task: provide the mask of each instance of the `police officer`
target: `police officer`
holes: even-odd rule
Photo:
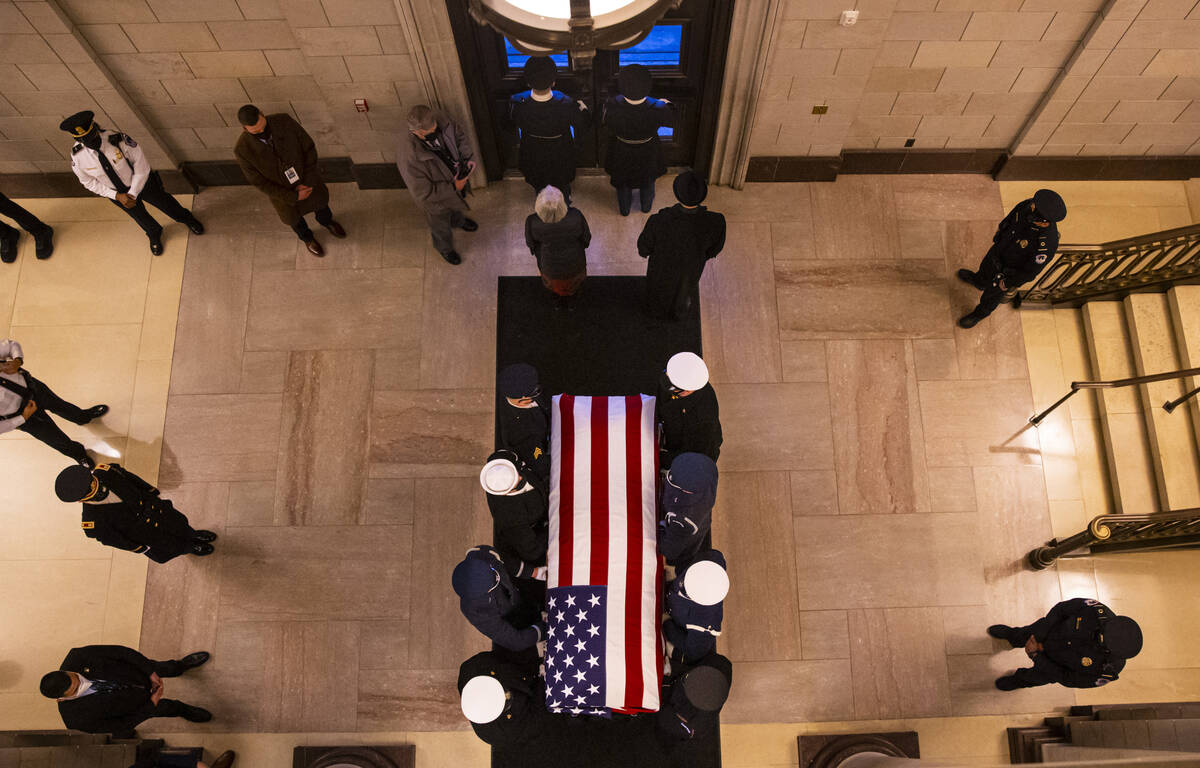
[[[535,486],[541,480],[520,459],[514,451],[503,449],[492,453],[480,474],[480,482],[487,495],[487,500],[496,530],[495,543],[511,576],[515,578],[544,578],[548,541],[546,489]]]
[[[724,247],[727,226],[724,216],[701,205],[707,194],[707,182],[692,170],[686,170],[676,177],[672,187],[679,204],[659,211],[649,217],[638,239],[639,255],[647,259],[646,286],[646,309],[652,317],[679,320],[692,305],[699,303],[699,282],[708,260],[716,257]]]
[[[35,257],[40,260],[48,259],[53,253],[53,229],[17,203],[0,192],[0,214],[12,219],[22,228],[35,238]],[[7,263],[16,262],[19,231],[0,220],[0,261]]]
[[[494,652],[486,651],[471,657],[461,665],[457,683],[462,711],[470,722],[477,736],[484,742],[497,747],[514,747],[536,738],[549,713],[543,704],[544,689],[535,666],[514,664],[503,660]]]
[[[460,609],[470,623],[493,642],[511,651],[520,651],[532,648],[546,636],[545,622],[541,620],[540,611],[522,597],[515,587],[498,552],[490,546],[482,545],[468,550],[465,558],[455,568],[452,575],[452,586],[460,598]]]
[[[710,530],[718,478],[716,463],[702,453],[688,452],[680,454],[675,458],[666,474],[661,499],[664,518],[659,524],[658,537],[658,549],[669,565],[679,570],[692,562],[701,550]]]
[[[1000,303],[1005,292],[1033,279],[1055,255],[1060,240],[1056,224],[1066,217],[1066,207],[1062,198],[1054,191],[1040,188],[1032,198],[1018,203],[1000,224],[993,238],[993,245],[982,260],[976,273],[966,269],[958,270],[957,277],[982,292],[978,305],[972,312],[957,320],[960,327],[969,329],[993,312]]]
[[[82,444],[70,439],[48,414],[54,413],[76,424],[85,425],[105,415],[110,408],[104,404],[95,405],[87,409],[82,409],[58,396],[43,383],[23,369],[23,351],[20,344],[13,339],[0,340],[0,434],[15,429],[25,432],[83,465],[91,467],[96,465]]]
[[[721,633],[723,617],[723,601],[728,593],[729,585],[725,557],[716,549],[701,553],[669,586],[666,601],[668,616],[661,625],[667,642],[672,665],[679,667],[693,665],[716,650],[716,639]]]
[[[649,97],[652,78],[649,70],[639,63],[622,67],[618,75],[619,94],[611,98],[605,103],[602,120],[610,133],[605,160],[605,170],[610,174],[610,182],[616,190],[619,210],[622,216],[630,215],[633,189],[638,188],[642,212],[649,213],[652,209],[656,179],[666,173],[667,167],[658,133],[659,128],[671,125],[673,120],[670,101]]]
[[[703,453],[714,461],[718,459],[723,438],[719,417],[718,401],[709,380],[708,369],[702,358],[691,352],[680,352],[670,357],[665,371],[660,378],[656,399],[656,419],[661,427],[660,440],[660,466],[669,467],[679,454],[685,452]]]
[[[1008,641],[1013,648],[1023,647],[1034,663],[1033,667],[1019,669],[995,681],[996,688],[1004,691],[1053,683],[1075,688],[1088,688],[1105,685],[1117,679],[1127,660],[1137,655],[1142,648],[1142,632],[1136,621],[1129,617],[1116,615],[1111,609],[1094,599],[1076,598],[1060,602],[1044,617],[1028,626],[1014,627],[999,624],[988,627],[987,632],[992,637]]]
[[[524,77],[530,89],[510,97],[509,119],[517,129],[519,138],[519,167],[535,193],[548,185],[558,188],[563,194],[565,201],[570,205],[570,183],[575,177],[576,162],[574,136],[584,131],[590,122],[590,113],[582,100],[573,100],[562,92],[553,89],[557,75],[556,63],[547,56],[534,56],[527,61],[524,68]]]
[[[548,487],[550,464],[548,452],[549,430],[549,406],[538,379],[538,372],[531,364],[520,363],[507,366],[500,371],[498,378],[498,390],[505,401],[499,405],[499,432],[501,446],[513,450],[530,469],[538,480],[539,487]]]
[[[210,531],[193,529],[184,515],[173,507],[172,501],[159,497],[159,490],[135,474],[117,464],[100,464],[93,470],[80,466],[68,467],[58,474],[55,486],[56,494],[64,503],[83,502],[81,527],[86,535],[105,545],[145,555],[154,562],[164,563],[182,554],[205,556],[215,551],[212,543],[218,536]]]
[[[72,169],[85,188],[100,196],[108,198],[128,213],[146,233],[149,239],[151,252],[155,255],[163,254],[162,227],[144,206],[148,202],[176,221],[184,224],[196,235],[203,234],[204,228],[200,221],[165,190],[159,174],[153,170],[138,144],[126,134],[102,129],[95,121],[93,111],[81,111],[60,122],[60,129],[76,138],[72,150]]]
[[[659,739],[669,746],[709,736],[719,727],[719,713],[728,697],[732,679],[732,663],[725,657],[714,652],[680,675],[666,681],[662,694],[663,705],[655,716]]]

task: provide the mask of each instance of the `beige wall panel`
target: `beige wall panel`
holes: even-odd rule
[[[213,105],[144,105],[140,108],[154,127],[177,128],[190,128],[199,129],[209,127],[223,127],[227,124]]]
[[[299,49],[264,50],[267,60],[276,76],[301,75],[310,75],[311,71],[302,53]]]
[[[300,76],[276,77],[249,77],[241,78],[241,82],[252,101],[289,101],[293,99],[303,99],[310,98],[318,92],[318,85],[311,76]]]
[[[965,115],[985,115],[1010,114],[1029,115],[1041,100],[1041,94],[1021,93],[995,93],[977,92],[972,95],[970,100],[961,113]]]
[[[0,93],[7,93],[36,91],[37,87],[23,75],[20,69],[14,64],[0,64]]]
[[[0,33],[0,63],[31,64],[59,63],[59,59],[51,47],[38,34],[16,34]]]
[[[306,60],[310,71],[315,80],[320,83],[349,82],[351,78],[343,56],[307,56]]]
[[[297,43],[287,23],[281,20],[260,20],[256,21],[237,21],[209,22],[208,27],[222,50],[247,50],[296,49]]]
[[[134,104],[167,104],[174,103],[170,95],[159,80],[122,80],[121,85]]]
[[[143,22],[155,22],[159,20],[150,9],[145,0],[58,0],[64,11],[75,23],[80,25],[110,23]]]
[[[1176,122],[1186,122],[1191,123],[1200,122],[1200,101],[1192,101],[1188,107],[1176,118]]]
[[[862,136],[887,136],[906,135],[911,136],[921,121],[919,116],[896,115],[876,116],[859,115],[848,131],[849,135]]]
[[[1076,12],[1064,12],[1055,13],[1053,19],[1041,39],[1048,41],[1077,41],[1082,40],[1084,35],[1100,15],[1096,13]]]
[[[1085,99],[1135,99],[1158,98],[1172,81],[1171,77],[1119,77],[1095,76],[1088,84],[1079,97]]]
[[[101,60],[119,80],[140,80],[158,77],[185,78],[193,76],[192,71],[180,53],[136,53],[128,54],[102,55]]]
[[[34,34],[38,31],[12,2],[0,2],[0,29],[7,33],[18,34]]]
[[[70,33],[71,29],[70,23],[63,19],[52,5],[44,0],[20,0],[16,5],[28,21],[40,34],[63,34]]]
[[[922,41],[913,62],[913,66],[926,68],[960,66],[988,66],[996,53],[999,43],[991,41],[964,41],[956,42],[934,41]],[[1020,66],[1022,63],[1011,63],[1007,66]]]
[[[381,54],[382,50],[374,28],[369,26],[358,26],[354,27],[297,28],[293,30],[302,49],[310,56],[363,55]]]
[[[244,17],[249,20],[268,19],[283,19],[284,15],[277,0],[237,0],[238,5]]]
[[[1161,94],[1161,98],[1172,99],[1184,99],[1195,100],[1200,99],[1200,77],[1186,77],[1182,76],[1174,79],[1165,91]]]
[[[969,94],[963,93],[900,93],[892,109],[892,114],[899,115],[960,115],[969,98]]]
[[[274,75],[262,51],[221,51],[219,52],[202,52],[182,54],[194,75],[199,78],[217,78],[267,76]]]
[[[0,118],[0,134],[6,140],[49,140],[56,141],[62,137],[58,127],[60,120],[57,116],[35,116],[29,117],[9,116]]]
[[[868,79],[864,89],[867,93],[908,91],[913,92],[927,91],[932,92],[936,90],[945,70],[941,68],[907,68],[875,67]]]
[[[1180,19],[1186,18],[1197,5],[1195,0],[1149,0],[1138,16],[1140,20]]]
[[[240,81],[234,78],[210,79],[162,80],[162,85],[176,104],[212,104],[225,101],[246,101],[247,95]]]
[[[840,53],[835,71],[836,75],[869,75],[872,71],[875,58],[875,49],[842,49]]]
[[[213,51],[218,50],[218,45],[205,24],[194,22],[177,22],[175,23],[129,24],[121,25],[126,34],[139,52],[168,52]]]
[[[98,54],[134,53],[136,49],[120,24],[111,23],[109,24],[100,24],[82,25],[78,28]]]
[[[838,0],[785,0],[783,7],[783,18],[788,19],[800,18],[805,19],[837,19],[844,5]]]
[[[1190,144],[1200,139],[1200,125],[1193,123],[1139,123],[1121,143],[1140,144],[1171,143],[1169,144]]]
[[[1064,144],[1077,143],[1083,144],[1091,142],[1096,143],[1120,144],[1132,129],[1133,125],[1093,123],[1064,123],[1054,131],[1048,143],[1060,143]]]
[[[238,20],[243,17],[235,0],[146,0],[159,21],[201,21]]]
[[[1011,90],[1015,92],[1034,92],[1043,93],[1047,90],[1062,71],[1060,67],[1023,67],[1012,86]]]
[[[322,0],[326,16],[330,24],[336,26],[371,25],[398,24],[393,0]]]
[[[775,50],[783,50],[798,49],[804,47],[804,35],[807,25],[807,20],[787,20],[779,23],[775,31],[774,46]]]
[[[836,21],[813,20],[807,24],[804,39],[804,48],[873,48],[878,46],[883,40],[887,27],[886,23],[882,21],[861,20],[851,26],[842,26]]]
[[[398,25],[376,25],[375,30],[384,54],[401,54],[410,53],[407,41],[404,36],[402,27]]]
[[[417,76],[411,56],[405,54],[401,55],[345,56],[345,62],[353,81],[417,80]]]
[[[1117,44],[1117,48],[1200,48],[1200,19],[1195,20],[1163,21],[1147,21],[1137,20],[1133,22]]]
[[[877,49],[875,67],[909,67],[912,63],[919,45],[919,41],[886,41]]]
[[[1141,75],[1149,63],[1158,53],[1158,49],[1146,49],[1128,48],[1123,49],[1107,51],[1107,56],[1095,74],[1106,76],[1122,76]]]
[[[951,67],[946,69],[944,74],[936,88],[937,92],[972,92],[976,91],[1004,93],[1011,89],[1021,71],[1018,67]]]
[[[43,140],[34,140],[30,141],[8,141],[0,142],[0,161],[7,162],[22,162],[55,161],[60,163],[63,159],[63,155],[55,147]]]
[[[62,90],[72,90],[80,88],[81,84],[68,67],[59,62],[39,64],[22,64],[18,66],[25,79],[32,84],[39,90],[45,91]]]
[[[1123,143],[1121,144],[1084,144],[1079,150],[1078,154],[1082,156],[1135,156],[1145,154],[1149,149],[1150,145],[1146,144],[1138,145]]]
[[[1000,67],[1014,66],[1025,67],[1060,67],[1064,65],[1077,46],[1075,42],[1065,41],[1048,42],[1007,40],[1001,42],[990,65]]]
[[[1106,100],[1078,100],[1070,108],[1062,120],[1073,123],[1098,123],[1105,122],[1108,116],[1116,106],[1118,102],[1114,99]]]
[[[940,0],[937,5],[937,10],[945,12],[956,11],[1016,11],[1021,9],[1024,0]]]
[[[916,132],[917,137],[941,136],[950,137],[981,137],[992,119],[992,115],[972,116],[941,116],[925,115],[921,120]]]
[[[1195,49],[1185,49],[1163,50],[1157,52],[1156,56],[1152,59],[1143,72],[1144,75],[1171,75],[1200,76],[1200,48]]]
[[[955,13],[893,13],[884,38],[888,40],[907,41],[937,40],[955,41],[961,38],[972,16],[968,11]]]
[[[962,36],[962,40],[1041,40],[1055,14],[1051,12],[978,12],[972,14],[970,22]]]
[[[862,91],[868,76],[864,75],[831,76],[808,78],[795,77],[789,97],[792,100],[807,100],[815,97],[823,99],[848,94],[856,94]]]
[[[294,30],[299,28],[329,26],[320,0],[278,0],[279,6],[285,18]]]
[[[1163,100],[1157,101],[1143,101],[1125,100],[1118,103],[1111,113],[1105,118],[1105,122],[1169,123],[1175,121],[1192,102]]]
[[[840,51],[833,49],[827,50],[817,49],[777,49],[769,66],[773,73],[792,75],[804,77],[834,75]]]

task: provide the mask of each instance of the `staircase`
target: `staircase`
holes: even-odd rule
[[[1012,764],[1112,760],[1125,760],[1128,765],[1158,757],[1193,758],[1187,764],[1194,765],[1200,762],[1200,701],[1175,703],[1096,706],[1074,706],[1066,716],[1047,717],[1040,726],[1007,729]]]

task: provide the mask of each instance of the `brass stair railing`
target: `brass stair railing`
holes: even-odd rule
[[[1186,369],[1108,381],[1076,381],[1071,383],[1069,391],[1046,409],[1030,417],[1029,423],[1036,427],[1051,413],[1079,391],[1085,389],[1104,389],[1117,388],[1192,376],[1200,376],[1200,368]],[[1162,408],[1170,413],[1183,402],[1200,393],[1200,386],[1179,397],[1163,404]]]
[[[1080,557],[1095,554],[1200,547],[1200,509],[1185,510],[1145,514],[1119,514],[1099,516],[1090,521],[1086,529],[1063,540],[1053,539],[1043,546],[1029,552],[1025,559],[1034,570],[1049,568],[1059,557]],[[1073,554],[1084,549],[1088,551]]]
[[[1038,276],[1028,288],[1010,290],[1006,296],[1017,306],[1041,306],[1062,305],[1078,307],[1088,300],[1118,297],[1140,291],[1166,290],[1172,284],[1200,281],[1200,224],[1095,245],[1061,245],[1055,258]]]

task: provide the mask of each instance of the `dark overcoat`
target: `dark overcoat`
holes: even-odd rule
[[[289,226],[296,225],[305,214],[312,213],[329,205],[329,192],[320,175],[317,152],[313,140],[300,124],[286,113],[266,115],[271,137],[265,142],[244,130],[235,147],[235,157],[247,181],[268,196],[280,220]],[[301,201],[293,183],[288,182],[284,172],[292,167],[300,177],[297,183],[312,187],[312,193]]]

